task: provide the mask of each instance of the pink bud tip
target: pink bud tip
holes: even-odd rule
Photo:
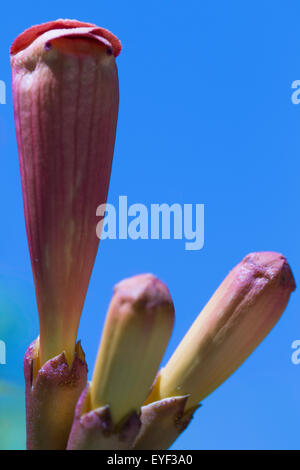
[[[92,27],[93,34],[98,35],[109,41],[112,46],[114,55],[116,58],[120,53],[122,48],[120,40],[109,31],[103,28],[98,27],[95,24],[82,22],[75,20],[61,19],[33,26],[27,29],[15,39],[11,47],[10,52],[12,55],[16,54],[28,46],[36,39],[41,35],[51,30],[60,29],[73,29],[85,27]]]

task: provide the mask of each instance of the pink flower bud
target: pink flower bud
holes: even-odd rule
[[[295,288],[295,282],[290,268],[285,258],[281,254],[270,252],[248,254],[227,276],[193,324],[181,342],[166,366],[161,371],[151,394],[147,401],[149,403],[168,397],[175,396],[190,395],[186,405],[186,410],[193,408],[227,379],[247,358],[271,330],[280,318],[288,302],[291,293]]]
[[[79,322],[98,246],[96,208],[106,202],[109,184],[115,138],[118,110],[118,78],[115,60],[121,49],[119,40],[110,32],[94,25],[73,20],[58,20],[29,28],[15,40],[11,48],[11,63],[13,75],[13,95],[15,122],[19,155],[26,227],[36,292],[40,323],[40,365],[64,351],[69,363],[73,360]]]

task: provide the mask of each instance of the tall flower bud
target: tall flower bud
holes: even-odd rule
[[[96,210],[98,205],[106,202],[113,155],[118,109],[118,79],[115,58],[120,52],[120,42],[113,34],[92,24],[71,20],[59,20],[32,27],[17,37],[11,48],[11,63],[13,75],[13,98],[26,227],[36,292],[40,323],[40,365],[64,351],[69,363],[73,361],[78,326],[99,242],[96,233]]]
[[[24,357],[24,368],[26,392],[27,449],[65,449],[73,419],[75,405],[87,382],[87,366],[80,345],[76,343],[77,330],[99,242],[96,233],[96,208],[106,202],[112,162],[118,110],[118,79],[115,58],[121,50],[120,42],[113,34],[92,24],[71,20],[58,20],[30,28],[16,38],[11,48],[11,62],[13,78],[13,97],[16,131],[20,165],[26,228],[36,293],[40,327],[40,338],[29,347]]]

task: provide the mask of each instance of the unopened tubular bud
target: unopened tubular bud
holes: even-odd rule
[[[27,235],[35,285],[40,324],[40,366],[64,351],[70,366],[73,360],[79,322],[98,246],[96,208],[106,202],[109,184],[118,112],[118,78],[115,58],[121,50],[120,42],[112,33],[94,25],[73,20],[58,20],[30,28],[15,39],[11,49],[11,63],[13,75],[13,99]]]
[[[150,403],[168,397],[182,395],[189,395],[186,406],[186,410],[193,408],[227,379],[245,360],[265,337],[277,322],[282,314],[287,304],[291,293],[295,288],[295,282],[290,268],[285,258],[281,254],[270,252],[248,254],[229,274],[209,301],[184,338],[165,367],[161,370],[153,390],[146,403]]]
[[[114,295],[109,308],[91,385],[91,404],[92,410],[109,404],[113,422],[116,426],[133,411],[139,411],[149,392],[170,337],[172,331],[174,319],[174,309],[171,297],[167,287],[150,273],[133,277],[120,282],[115,288]]]

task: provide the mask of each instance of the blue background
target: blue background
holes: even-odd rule
[[[205,203],[205,247],[199,252],[185,251],[183,241],[105,241],[101,244],[90,285],[79,331],[91,370],[94,361],[105,315],[114,284],[122,278],[141,272],[153,272],[168,284],[174,299],[177,317],[174,332],[164,360],[168,358],[193,320],[231,268],[250,251],[271,250],[282,252],[291,264],[296,280],[300,278],[299,221],[299,201],[300,105],[291,104],[292,82],[300,78],[300,6],[298,1],[221,1],[207,2],[174,0],[94,2],[57,1],[45,2],[29,1],[1,4],[0,79],[7,83],[7,105],[0,105],[0,338],[7,342],[7,365],[0,367],[0,448],[24,448],[24,429],[22,357],[27,345],[38,333],[36,305],[25,231],[12,108],[9,47],[14,38],[28,26],[61,17],[93,22],[109,29],[123,41],[123,51],[117,60],[120,80],[120,110],[109,201],[116,205],[119,195],[128,195],[128,203]],[[291,342],[300,338],[299,317],[300,296],[297,290],[278,325],[242,367],[221,387],[206,399],[191,425],[175,444],[176,449],[299,449],[300,407],[299,403],[300,367],[291,363]]]

